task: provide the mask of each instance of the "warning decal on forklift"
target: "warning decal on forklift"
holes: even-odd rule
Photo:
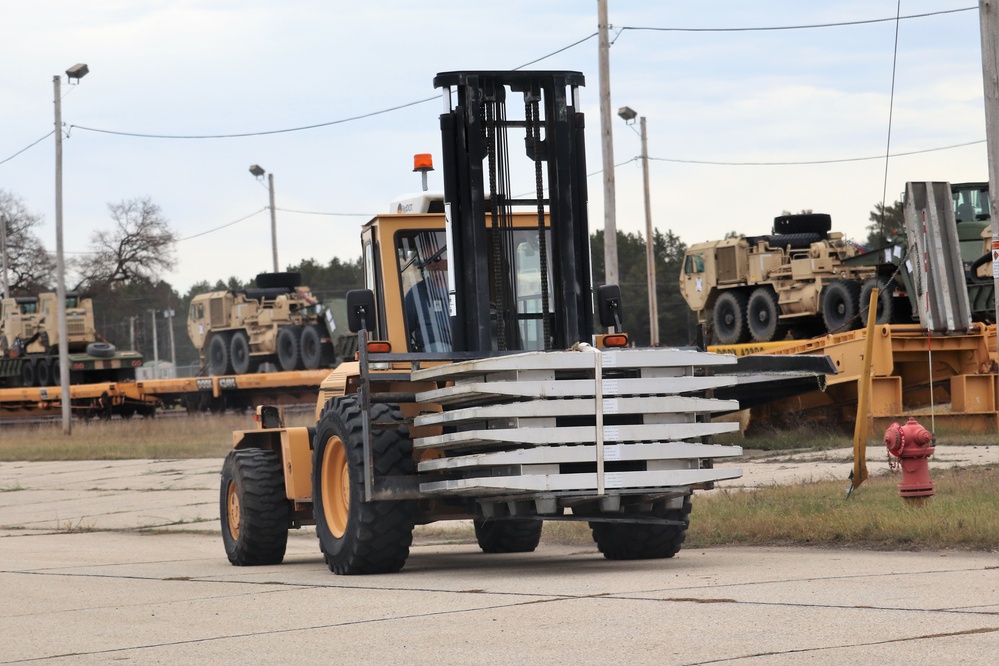
[[[992,250],[993,272],[993,277],[999,279],[999,240],[992,240]]]

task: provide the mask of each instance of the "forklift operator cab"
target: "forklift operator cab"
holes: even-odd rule
[[[404,306],[408,348],[411,352],[451,352],[451,341],[448,299],[447,258],[443,232],[423,231],[410,234],[399,234],[397,238],[397,257],[404,294]]]

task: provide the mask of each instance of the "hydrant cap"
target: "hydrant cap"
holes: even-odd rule
[[[929,445],[932,441],[933,437],[932,433],[919,424],[913,417],[910,417],[904,429],[907,435],[908,440],[917,446],[924,446]]]
[[[902,427],[896,421],[885,431],[883,440],[886,447],[892,454],[897,455],[901,451],[904,434]]]

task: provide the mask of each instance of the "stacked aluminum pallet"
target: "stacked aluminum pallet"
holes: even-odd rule
[[[737,423],[710,423],[710,413],[738,410],[738,402],[704,397],[706,391],[735,384],[734,376],[711,376],[712,367],[735,364],[735,357],[679,349],[597,350],[585,344],[571,351],[535,352],[473,360],[414,371],[413,380],[447,382],[446,387],[417,394],[418,402],[439,405],[443,411],[426,413],[416,418],[416,426],[443,426],[443,434],[415,439],[415,448],[443,450],[447,457],[420,461],[421,492],[516,497],[605,496],[687,494],[691,488],[741,476],[741,469],[714,467],[713,460],[741,455],[741,448],[684,441],[737,430]]]

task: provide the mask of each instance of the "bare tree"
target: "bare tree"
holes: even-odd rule
[[[175,266],[174,247],[177,237],[162,214],[160,208],[147,197],[142,197],[107,205],[115,226],[111,231],[96,231],[91,238],[91,251],[80,263],[81,284],[94,288],[103,285],[112,286],[124,284],[139,280],[154,282],[158,281],[160,273],[171,269]]]
[[[0,189],[0,222],[6,226],[6,233],[8,278],[11,294],[33,295],[51,288],[51,279],[55,272],[55,261],[34,231],[43,221],[41,216],[30,211],[21,199],[12,193]]]

